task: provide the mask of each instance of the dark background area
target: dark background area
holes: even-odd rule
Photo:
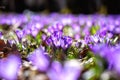
[[[28,10],[36,12],[41,12],[47,10],[49,13],[54,12],[59,12],[67,10],[65,11],[69,10],[71,13],[76,14],[81,14],[79,13],[86,14],[91,14],[101,12],[103,13],[106,12],[109,14],[120,14],[120,0],[0,0],[0,11],[3,12],[12,12],[21,13],[26,10]]]

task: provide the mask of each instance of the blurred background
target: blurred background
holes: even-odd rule
[[[12,12],[21,13],[27,10],[37,12],[43,12],[48,13],[55,12],[66,13],[81,14],[79,13],[86,14],[102,13],[105,14],[119,14],[120,12],[120,0],[0,0],[0,12]]]

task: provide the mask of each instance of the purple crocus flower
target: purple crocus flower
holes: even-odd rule
[[[1,31],[0,33],[0,37],[1,39],[3,35]]]
[[[62,71],[62,65],[59,63],[61,62],[55,61],[53,63],[52,61],[51,67],[47,72],[47,74],[51,80],[60,80],[60,78],[62,74],[61,75]]]
[[[64,36],[62,32],[63,31],[55,31],[53,34],[46,39],[46,43],[49,45],[51,45],[57,47],[62,47],[64,49],[68,48],[72,43],[72,41],[73,41],[71,37],[67,36]]]
[[[120,64],[119,66],[120,62],[120,47],[111,47],[106,44],[100,44],[96,45],[91,47],[93,48],[90,49],[94,50],[92,51],[96,53],[95,54],[99,55],[107,60],[108,64],[108,68],[110,69],[114,69],[118,72],[120,73]]]
[[[51,34],[57,31],[61,31],[62,30],[64,26],[60,23],[57,22],[55,23],[51,26],[48,27],[48,30]]]
[[[117,53],[114,55],[114,60],[113,64],[116,71],[118,71],[119,75],[120,73],[120,48],[118,51],[114,51]]]
[[[7,80],[16,80],[18,75],[19,69],[20,69],[21,61],[19,57],[15,55],[11,55],[9,56],[5,59],[0,59],[0,77]]]
[[[56,47],[60,47],[60,44],[62,43],[60,43],[62,35],[62,32],[60,31],[56,31],[51,35],[51,39],[53,43]]]
[[[54,26],[50,26],[55,30],[62,30],[63,29],[63,25],[61,23],[57,22],[56,22],[52,25]]]
[[[37,67],[40,71],[46,71],[49,65],[49,62],[48,57],[47,57],[45,52],[40,48],[36,49],[35,51],[28,55],[28,60],[32,62],[33,65]]]
[[[63,45],[61,42],[61,47],[65,49],[69,47],[72,43],[73,41],[71,37],[67,36],[63,36],[62,38],[63,42]]]
[[[19,40],[20,40],[25,36],[22,30],[16,30],[15,32]]]
[[[60,40],[61,42],[62,32],[60,31],[55,31],[53,34],[46,39],[46,43],[49,45],[57,47],[60,47],[60,42],[61,44]]]
[[[75,33],[79,33],[80,31],[80,26],[77,24],[72,24],[72,26],[71,26]]]
[[[41,37],[43,41],[47,38],[47,35],[43,34],[42,35]]]
[[[30,28],[27,26],[24,28],[22,29],[24,30],[22,30],[24,34],[25,35],[29,35],[31,32]]]
[[[80,71],[82,67],[80,66],[78,61],[74,60],[70,60],[72,61],[66,61],[63,66],[62,66],[60,62],[56,61],[53,62],[50,69],[49,69],[47,73],[48,77],[52,80],[77,80],[77,79],[80,75]]]
[[[46,42],[47,45],[51,46],[52,45],[52,41],[50,36],[49,38],[47,38],[45,42]]]
[[[32,36],[35,37],[36,37],[39,31],[38,29],[34,28],[30,31]]]
[[[80,34],[75,34],[74,36],[75,40],[79,40],[80,38]]]
[[[30,29],[31,35],[35,37],[36,37],[36,36],[40,30],[43,26],[43,24],[36,21],[31,22],[28,26]]]
[[[108,31],[107,27],[102,27],[99,31],[100,36],[104,36],[102,37],[106,36],[106,35]]]
[[[105,43],[105,41],[109,42],[109,38],[103,37],[102,37],[98,34],[93,35],[89,36],[90,35],[86,36],[85,35],[85,40],[86,44],[91,45],[92,44]]]
[[[97,55],[99,55],[103,57],[105,57],[106,54],[108,50],[108,45],[106,44],[97,44],[93,46],[91,46],[92,51]],[[106,52],[106,53],[105,54],[105,52]]]
[[[114,32],[118,34],[120,34],[120,27],[118,27],[120,26],[116,27]]]

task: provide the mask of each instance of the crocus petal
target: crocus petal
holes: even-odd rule
[[[8,80],[15,80],[17,78],[18,72],[20,68],[21,61],[19,57],[14,55],[9,55],[11,56],[7,57],[7,59],[1,59],[0,62],[0,77],[1,77]]]

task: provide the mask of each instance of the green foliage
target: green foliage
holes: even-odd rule
[[[92,35],[96,34],[100,27],[98,26],[92,26],[90,29],[90,31],[91,35]]]

